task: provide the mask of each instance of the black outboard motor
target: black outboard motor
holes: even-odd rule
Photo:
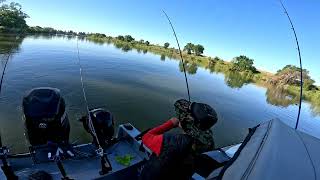
[[[101,146],[104,147],[112,144],[114,140],[114,118],[112,114],[110,112],[105,110],[101,108],[97,108],[95,109],[91,109],[90,112],[91,119]],[[93,142],[98,148],[98,144],[94,135],[89,128],[89,120],[87,116],[83,116],[80,120],[83,124],[83,126],[88,133],[90,133],[93,138]]]
[[[53,88],[42,87],[33,89],[23,98],[23,104],[22,104],[25,122],[26,133],[29,141],[32,146],[47,144],[49,141],[54,143],[63,144],[67,144],[69,140],[70,127],[69,122],[65,108],[65,100],[61,97],[59,89]]]

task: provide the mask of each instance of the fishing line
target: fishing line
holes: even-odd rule
[[[176,42],[178,46],[179,53],[180,55],[183,68],[185,79],[187,91],[189,102],[191,102],[190,93],[189,89],[188,80],[186,72],[184,60],[182,54],[182,52],[180,46],[175,30],[171,21],[169,17],[165,11],[163,9],[162,11],[165,15],[170,25],[176,40]]]
[[[298,113],[295,128],[296,130],[298,127],[299,122],[300,118],[301,106],[302,102],[303,86],[303,74],[302,61],[301,57],[300,48],[296,32],[292,21],[287,11],[287,10],[282,2],[282,0],[279,0],[284,11],[290,23],[292,31],[293,31],[297,48],[298,53],[299,57],[300,67],[300,89],[299,106]]]
[[[77,38],[77,56],[78,60],[79,68],[80,77],[82,90],[86,108],[88,116],[88,122],[89,128],[92,133],[94,136],[98,145],[98,153],[101,157],[103,154],[103,150],[100,143],[94,127],[90,114],[90,109],[89,111],[88,103],[85,90],[83,79],[82,67],[80,57],[79,47],[78,42],[78,36]]]
[[[81,83],[83,94],[87,111],[88,117],[88,122],[89,128],[94,137],[95,138],[98,145],[98,149],[96,151],[99,156],[100,156],[101,160],[101,171],[98,172],[100,173],[98,174],[103,175],[107,173],[112,170],[112,167],[110,162],[107,157],[107,156],[104,155],[104,150],[101,145],[99,141],[99,139],[96,133],[91,117],[87,99],[83,81],[82,67],[81,64],[79,48],[78,41],[79,41],[79,37],[77,37],[77,54],[79,66],[79,70]]]

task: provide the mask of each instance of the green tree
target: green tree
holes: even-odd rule
[[[191,43],[187,43],[184,48],[184,51],[187,51],[188,54],[191,54],[193,52],[194,48],[195,45]]]
[[[167,42],[165,43],[164,44],[164,48],[167,49],[168,48],[170,44]]]
[[[145,43],[148,47],[150,44],[150,42],[149,41],[145,41]]]
[[[118,38],[117,39],[121,41],[124,41],[125,40],[124,36],[120,35],[116,37]]]
[[[142,38],[139,42],[139,43],[144,44],[145,42]]]
[[[195,55],[199,56],[199,55],[203,54],[204,50],[204,47],[202,45],[198,44],[199,45],[195,45],[193,46],[193,50],[195,54]]]
[[[124,38],[125,41],[130,42],[134,41],[135,39],[130,35],[126,35]]]
[[[247,71],[256,72],[256,68],[253,66],[254,60],[247,57],[248,56],[240,55],[242,56],[235,57],[232,61],[231,70],[235,71],[239,71],[239,72],[243,71]]]
[[[215,56],[213,60],[216,61],[222,61],[222,59],[216,56],[216,58]]]
[[[28,26],[26,23],[25,19],[29,17],[27,14],[22,11],[22,8],[20,4],[13,2],[12,2],[9,4],[4,4],[5,1],[1,0],[3,1],[0,1],[0,4],[2,4],[0,7],[0,26],[5,27],[3,28],[11,29],[15,28],[21,30],[28,28]]]

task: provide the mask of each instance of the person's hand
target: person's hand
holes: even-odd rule
[[[175,127],[179,126],[180,122],[177,118],[171,118],[171,120]]]

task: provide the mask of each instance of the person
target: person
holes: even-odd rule
[[[214,142],[211,128],[217,121],[217,114],[213,108],[206,104],[193,102],[193,103],[183,99],[177,100],[174,105],[177,117],[178,118],[172,118],[163,124],[148,131],[142,138],[143,144],[150,149],[153,153],[148,161],[146,162],[141,171],[139,179],[144,180],[150,179],[181,180],[190,179],[195,169],[196,159],[197,155],[214,149]],[[168,133],[168,131],[179,126],[182,129],[183,133]]]

